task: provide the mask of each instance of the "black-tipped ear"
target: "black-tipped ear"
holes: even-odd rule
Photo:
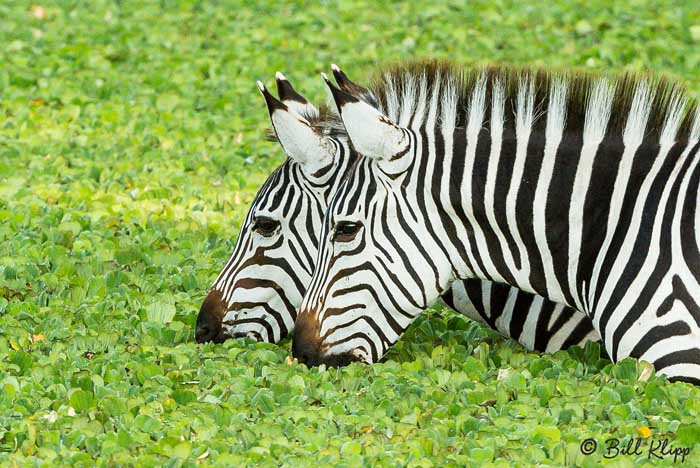
[[[406,161],[410,162],[411,157],[400,158],[406,154],[410,144],[410,139],[405,131],[376,108],[367,102],[356,97],[333,85],[326,75],[321,74],[329,89],[349,138],[357,152],[372,159],[383,161],[392,166],[390,172],[397,173],[406,169],[407,165]],[[401,164],[394,164],[393,161],[401,159]]]
[[[321,75],[329,89],[339,113],[343,113],[341,110],[344,105],[355,102],[359,102],[359,99],[349,93],[342,90],[337,87],[330,81],[325,73],[322,73]]]
[[[275,110],[287,110],[287,106],[282,102],[276,98],[269,92],[265,86],[261,81],[257,81],[257,85],[266,102],[269,112],[271,116]]]
[[[258,81],[257,85],[266,102],[277,140],[290,158],[301,165],[309,174],[313,174],[320,168],[332,162],[335,154],[335,146],[322,135],[318,130],[313,127],[305,117],[295,110],[295,106],[314,107],[309,105],[305,105],[295,101],[289,101],[285,103],[274,97],[267,89],[262,82]]]
[[[275,75],[278,93],[280,100],[285,101],[291,100],[307,105],[308,101],[296,91],[286,77],[282,73],[278,71]]]
[[[294,89],[289,81],[282,73],[278,71],[275,76],[279,98],[289,109],[304,117],[313,119],[319,115],[318,109]]]
[[[331,65],[333,75],[335,80],[339,87],[341,89],[351,94],[357,94],[362,93],[365,89],[350,80],[347,76],[335,63]]]
[[[336,64],[332,64],[331,67],[334,78],[340,89],[363,100],[374,107],[378,107],[378,101],[376,97],[372,92],[350,80],[347,76]]]

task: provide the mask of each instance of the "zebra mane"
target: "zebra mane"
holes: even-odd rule
[[[591,136],[601,138],[612,131],[621,136],[637,131],[635,137],[652,138],[659,143],[700,139],[700,108],[696,99],[690,97],[682,84],[667,77],[628,72],[608,75],[579,70],[546,70],[541,68],[495,65],[463,67],[450,62],[433,60],[403,63],[387,67],[374,74],[368,88],[378,100],[377,107],[391,119],[403,126],[418,128],[432,117],[445,130],[463,127],[469,132],[493,125],[512,125],[519,131],[545,125],[546,115],[561,120],[567,131],[586,131]],[[328,105],[312,123],[328,135],[344,136],[345,132],[334,108]]]

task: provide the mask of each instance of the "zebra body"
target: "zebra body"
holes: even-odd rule
[[[284,76],[278,73],[277,83],[280,100],[275,99],[265,88],[260,88],[266,100],[278,141],[290,157],[270,175],[256,196],[243,223],[233,254],[215,281],[200,310],[197,323],[196,339],[200,342],[246,336],[260,341],[277,342],[287,336],[292,330],[301,300],[311,279],[319,242],[318,238],[329,199],[358,157],[350,147],[346,135],[337,133],[332,125],[323,121],[321,113],[293,89]],[[516,289],[472,279],[458,282],[441,297],[451,307],[472,319],[485,323],[528,348],[551,352],[571,346],[599,340],[590,320],[584,314],[560,305],[553,304]],[[367,91],[355,86],[355,93]]]
[[[580,311],[591,317],[612,360],[632,356],[653,362],[658,371],[672,378],[700,382],[700,312],[696,296],[700,293],[700,259],[697,203],[700,172],[700,111],[677,86],[667,82],[634,77],[598,78],[583,74],[561,74],[500,68],[459,70],[443,63],[416,64],[391,69],[371,88],[378,101],[374,106],[326,80],[352,144],[362,155],[331,200],[324,224],[314,274],[295,325],[293,352],[302,362],[344,364],[354,360],[376,362],[422,310],[457,281],[472,278],[506,284]]]

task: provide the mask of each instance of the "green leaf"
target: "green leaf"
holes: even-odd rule
[[[575,25],[575,29],[577,33],[581,35],[585,35],[590,33],[593,32],[593,28],[589,22],[585,20],[579,20]]]
[[[172,304],[161,302],[157,302],[151,304],[146,307],[146,316],[149,321],[157,323],[165,324],[171,321],[174,317],[176,313],[176,307]]]
[[[542,436],[547,438],[555,442],[559,441],[561,437],[561,433],[559,429],[555,426],[537,425],[532,433],[536,436]]]
[[[89,392],[82,389],[73,389],[69,394],[69,403],[72,408],[77,412],[82,412],[87,410],[94,406],[94,398],[92,392]]]
[[[493,461],[494,456],[494,452],[493,448],[489,447],[479,447],[473,448],[469,451],[469,458],[478,466],[485,464],[486,462]]]
[[[186,405],[197,400],[197,396],[194,392],[186,390],[177,390],[172,393],[172,398],[180,405]]]
[[[689,32],[691,37],[693,41],[700,42],[700,24],[696,25],[693,25],[689,27]]]
[[[171,111],[180,104],[180,98],[176,94],[170,93],[163,93],[157,97],[156,102],[156,108],[162,112],[167,111]]]
[[[173,457],[184,459],[190,456],[192,449],[190,443],[185,441],[178,444],[173,448]]]
[[[686,425],[678,428],[676,435],[675,442],[679,444],[683,445],[687,447],[691,447],[700,442],[700,425]]]
[[[20,370],[20,374],[24,374],[32,368],[34,361],[31,355],[21,351],[10,351],[10,361],[14,364],[18,366]]]
[[[135,417],[134,422],[135,427],[144,432],[152,435],[156,433],[160,429],[162,425],[159,421],[147,415],[141,414]]]
[[[343,457],[361,454],[362,450],[361,446],[358,442],[350,441],[343,444],[340,449],[340,453]]]

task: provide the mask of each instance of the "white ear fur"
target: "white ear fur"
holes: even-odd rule
[[[390,160],[405,150],[407,143],[407,138],[403,131],[380,112],[363,102],[359,101],[355,103],[349,103],[342,107],[341,117],[350,138],[358,152],[369,157],[373,157],[380,160]]]
[[[258,86],[266,101],[274,130],[278,140],[286,154],[293,160],[299,163],[307,172],[312,174],[332,161],[335,154],[335,147],[331,141],[322,135],[303,117],[283,103],[272,96],[262,83],[258,81]]]
[[[322,75],[330,90],[344,126],[353,145],[358,152],[364,156],[383,161],[391,161],[400,157],[408,149],[409,141],[407,134],[404,130],[375,108],[351,95],[337,88],[330,83],[326,75]]]

